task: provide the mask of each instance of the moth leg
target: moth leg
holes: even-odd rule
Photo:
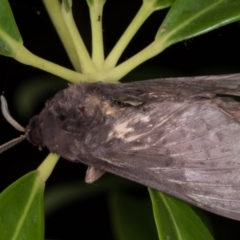
[[[105,172],[104,170],[99,169],[92,166],[88,166],[86,173],[85,180],[86,183],[92,183],[99,179]]]

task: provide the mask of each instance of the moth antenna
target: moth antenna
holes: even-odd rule
[[[25,132],[25,128],[20,125],[17,121],[13,119],[9,112],[7,102],[4,96],[2,94],[1,97],[1,105],[2,113],[4,117],[7,121],[9,123],[16,129],[21,132]]]
[[[26,135],[21,135],[21,136],[11,140],[5,143],[0,146],[0,154],[5,151],[19,143],[25,139],[26,139]]]

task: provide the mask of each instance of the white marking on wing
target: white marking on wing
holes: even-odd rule
[[[203,175],[201,172],[192,170],[193,169],[189,169],[185,171],[184,170],[184,175],[186,179],[186,180],[191,182],[192,181],[199,181],[201,179],[202,181]]]
[[[240,203],[240,201],[238,200],[232,199],[220,198],[212,197],[204,195],[197,194],[191,193],[193,194],[189,194],[187,195],[195,199],[200,199],[198,198],[202,199],[202,198],[211,200],[215,200],[225,202],[225,201],[229,202],[233,202]],[[214,204],[214,206],[220,209],[226,209],[229,211],[236,212],[240,213],[240,211],[232,210],[228,209],[229,208],[224,208],[218,207],[218,206]],[[198,200],[196,201],[200,202],[203,200]]]
[[[107,141],[108,141],[114,137],[125,139],[124,136],[126,134],[134,131],[134,128],[130,127],[128,127],[128,122],[124,122],[120,123],[116,123],[113,127],[112,132],[111,130],[108,136]]]
[[[111,164],[112,165],[116,166],[121,167],[125,166],[132,167],[129,163],[125,162],[119,162],[119,161],[112,158],[110,159],[105,158],[101,157],[100,158],[100,159]]]
[[[143,116],[140,117],[142,118],[140,118],[142,122],[146,123],[150,121],[150,117],[147,115]]]
[[[169,115],[168,115],[160,121],[160,123],[154,126],[153,129],[152,129],[148,131],[137,135],[133,135],[128,137],[124,139],[126,143],[127,142],[131,142],[139,138],[145,136],[143,135],[150,134],[148,133],[154,130],[154,129],[159,127],[169,120],[169,119],[183,109],[188,105],[186,104],[182,106],[175,111],[173,112]]]
[[[172,170],[174,169],[171,169],[164,167],[149,167],[151,168],[147,168],[147,169],[156,173],[159,173],[159,171],[164,171],[167,170],[165,171]]]

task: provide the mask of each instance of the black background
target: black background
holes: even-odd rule
[[[123,81],[132,80],[140,80],[161,77],[187,76],[234,73],[239,72],[240,68],[240,23],[234,23],[198,37],[175,44],[156,57],[143,64],[123,79]],[[106,201],[106,197],[103,193],[98,198],[77,202],[48,217],[46,221],[46,237],[54,239],[113,239]],[[65,67],[72,68],[70,63],[44,8],[40,0],[9,0],[26,48],[35,54]],[[47,154],[47,149],[42,152],[25,141],[12,149],[0,155],[0,192],[10,184],[28,172],[37,168]],[[21,121],[22,125],[27,125],[30,116],[23,116],[15,104],[14,99],[19,88],[29,80],[43,74],[43,72],[30,66],[23,65],[10,58],[0,56],[1,75],[0,86],[0,91],[4,91],[9,103],[9,107],[13,116]],[[141,4],[141,0],[123,1],[108,0],[105,5],[103,20],[103,30],[105,46],[105,54],[107,55],[131,20]],[[143,26],[121,57],[120,61],[124,61],[143,48],[152,41],[159,26],[167,11],[155,12]],[[47,183],[47,189],[56,184],[76,180],[83,181],[85,168],[80,164],[74,164],[61,159]],[[88,9],[85,1],[74,1],[74,15],[82,36],[88,49],[91,50],[91,36]],[[214,224],[216,239],[239,239],[240,235],[238,230],[240,226],[239,222],[215,216],[212,217]],[[1,116],[0,133],[1,144],[19,135]],[[54,78],[50,78],[50,93],[43,93],[39,106],[34,109],[35,114],[41,109],[45,100],[57,91],[59,87]],[[143,188],[143,192],[147,191]]]

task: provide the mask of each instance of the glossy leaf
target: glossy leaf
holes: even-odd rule
[[[58,154],[52,154],[51,152],[43,162],[38,168],[38,169],[27,174],[19,179],[11,185],[0,194],[0,239],[7,240],[23,240],[27,239],[42,240],[44,239],[44,219],[43,196],[45,185],[45,181],[47,180],[59,158]]]
[[[230,23],[236,21],[240,19],[240,0],[203,0],[199,1],[187,0],[176,0],[168,13],[156,35],[156,39],[166,39],[169,45],[174,43],[194,36],[199,35],[212,30],[219,27]]]
[[[34,171],[27,174],[15,182],[2,192],[0,196],[0,233],[1,239],[8,240],[21,240],[25,239],[44,240],[44,222],[43,203],[43,199],[44,183],[39,180],[39,171]]]
[[[208,229],[201,220],[199,216],[195,212],[190,205],[180,200],[175,198],[152,189],[148,189],[151,197],[155,221],[159,237],[159,239],[164,240],[214,240]]]
[[[174,1],[175,0],[143,0],[142,6],[140,8],[130,24],[129,25],[110,53],[107,57],[104,64],[103,68],[106,69],[111,69],[115,67],[120,57],[132,39],[139,29],[152,13],[157,10],[163,9],[172,5]],[[114,78],[118,80],[122,77],[117,77],[114,73],[113,76],[109,76],[109,80],[110,79]],[[88,0],[88,2],[95,2],[92,0]],[[127,66],[131,68],[131,64]],[[119,72],[121,72],[125,71],[123,70]]]
[[[191,0],[176,0],[173,4],[156,34],[155,40],[141,51],[136,54],[135,55],[108,72],[105,78],[107,79],[111,79],[112,82],[117,81],[139,65],[145,61],[159,54],[172,44],[188,38],[196,36],[207,32],[240,19],[240,0],[201,0],[197,1]]]
[[[13,56],[17,50],[23,43],[22,39],[16,24],[9,4],[7,0],[0,0],[0,54],[7,56]]]
[[[158,239],[156,230],[151,209],[151,204],[149,199],[141,199],[141,197],[136,197],[132,195],[127,195],[126,193],[112,192],[110,196],[110,205],[111,217],[115,234],[117,240],[133,240],[131,239],[144,240],[149,239],[153,240]]]

